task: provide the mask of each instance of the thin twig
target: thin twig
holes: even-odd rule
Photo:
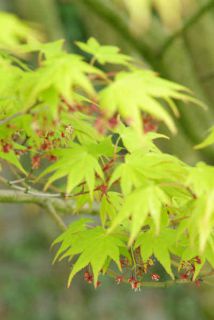
[[[54,220],[56,224],[59,228],[60,230],[64,232],[67,228],[67,227],[61,218],[57,213],[54,206],[53,205],[51,201],[47,201],[47,204],[44,206],[46,207],[48,212],[53,220]]]

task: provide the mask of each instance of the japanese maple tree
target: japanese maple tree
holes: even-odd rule
[[[44,43],[39,40],[39,35],[15,17],[1,13],[2,17],[10,27],[7,32],[0,35],[0,155],[2,161],[0,203],[34,203],[48,212],[62,232],[52,244],[59,244],[54,261],[67,259],[71,269],[68,281],[69,287],[74,276],[79,272],[83,272],[85,280],[96,287],[101,284],[98,276],[103,275],[114,277],[116,283],[126,282],[135,290],[143,286],[166,286],[178,283],[186,284],[194,281],[198,285],[213,275],[214,261],[214,167],[201,162],[192,167],[172,155],[162,152],[155,143],[156,139],[167,139],[167,136],[157,132],[159,123],[163,122],[173,134],[177,131],[172,115],[180,115],[175,101],[183,101],[204,107],[187,88],[162,78],[153,71],[143,68],[130,57],[121,53],[117,47],[100,45],[93,37],[85,43],[76,42],[83,55],[67,53],[63,48],[63,41]],[[205,147],[214,142],[214,132],[211,128],[210,136],[195,148]],[[63,213],[75,218],[70,225],[66,225],[63,219]],[[161,265],[165,273],[164,277],[157,273]],[[12,178],[7,179],[8,170]]]

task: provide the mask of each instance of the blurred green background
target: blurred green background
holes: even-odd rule
[[[177,123],[179,131],[177,137],[171,137],[170,142],[164,142],[162,149],[177,155],[182,159],[190,163],[202,160],[214,165],[214,148],[211,147],[195,153],[193,146],[201,141],[214,121],[214,1],[201,0],[62,0],[0,0],[0,10],[12,12],[40,28],[48,41],[65,37],[68,50],[75,51],[74,41],[78,40],[85,41],[92,35],[104,44],[113,44],[121,47],[124,52],[132,55],[137,59],[143,61],[145,67],[154,69],[164,77],[181,83],[191,88],[197,97],[204,101],[208,107],[207,112],[195,106],[179,106],[181,116]],[[18,206],[6,205],[0,207],[0,320],[66,320],[85,319],[118,320],[141,319],[145,320],[198,319],[196,320],[214,319],[214,287],[203,285],[199,288],[182,286],[165,289],[152,289],[144,288],[135,294],[127,285],[116,285],[112,279],[102,279],[102,286],[96,290],[84,282],[81,275],[75,280],[70,289],[66,289],[68,267],[65,262],[51,267],[53,254],[50,250],[50,244],[59,233],[45,215],[34,206]]]

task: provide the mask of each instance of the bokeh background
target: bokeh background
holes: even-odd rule
[[[35,26],[43,33],[46,40],[66,39],[66,46],[69,51],[76,52],[75,40],[85,41],[91,36],[96,37],[101,43],[117,45],[126,53],[143,62],[145,67],[154,69],[167,79],[174,80],[191,88],[197,97],[208,105],[207,112],[195,106],[179,104],[181,116],[177,121],[178,134],[162,144],[163,150],[176,155],[191,164],[201,160],[214,165],[214,147],[195,152],[192,147],[201,141],[214,121],[214,1],[202,0],[10,0],[0,0],[0,10],[12,12]],[[81,275],[75,279],[70,289],[66,289],[68,267],[65,262],[51,267],[53,254],[50,250],[50,244],[59,232],[45,214],[33,206],[22,206],[6,205],[0,207],[0,319],[5,320],[98,320],[130,320],[163,320],[196,320],[214,319],[214,286],[202,285],[199,289],[195,286],[180,286],[164,289],[152,289],[144,288],[139,292],[133,292],[127,285],[116,285],[112,279],[102,279],[102,286],[96,290],[84,282]],[[164,133],[171,134],[164,128],[160,128]]]

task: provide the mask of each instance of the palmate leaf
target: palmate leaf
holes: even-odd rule
[[[154,144],[153,140],[162,138],[167,139],[168,139],[168,137],[162,134],[161,134],[154,132],[147,132],[149,133],[143,135],[139,135],[133,128],[129,127],[127,127],[121,123],[119,127],[115,130],[120,136],[122,140],[123,144],[130,153],[142,150],[146,153],[149,152],[160,152],[160,151],[156,145]]]
[[[18,85],[20,93],[25,109],[30,108],[33,104],[38,103],[38,100],[42,101],[48,105],[48,112],[52,112],[56,114],[55,110],[58,106],[61,96],[67,99],[70,103],[76,101],[76,92],[77,88],[88,95],[91,99],[95,97],[96,93],[91,82],[88,77],[89,74],[97,74],[104,77],[103,72],[85,62],[82,57],[74,54],[67,54],[63,52],[61,54],[50,58],[42,62],[42,66],[35,71],[26,72]],[[49,102],[53,100],[53,104]]]
[[[145,186],[152,181],[156,183],[161,183],[167,185],[171,183],[174,184],[178,183],[178,181],[184,181],[188,173],[188,167],[183,163],[176,158],[170,155],[159,152],[144,152],[143,148],[142,150],[137,150],[137,152],[133,152],[125,157],[125,162],[118,166],[113,173],[109,182],[109,186],[117,180],[120,180],[120,184],[121,188],[123,194],[126,195],[131,192],[133,187]]]
[[[163,206],[170,203],[169,199],[162,189],[159,186],[151,185],[143,188],[139,188],[131,193],[125,197],[124,202],[117,216],[113,219],[112,224],[108,231],[110,233],[119,225],[125,221],[129,218],[130,232],[129,245],[131,245],[135,239],[141,229],[145,224],[147,218],[150,214],[155,225],[157,234],[159,233],[160,227],[161,211],[162,213]]]
[[[174,279],[174,275],[171,268],[171,263],[170,252],[172,249],[175,242],[176,236],[175,237],[176,230],[166,229],[161,231],[160,235],[155,235],[154,231],[152,230],[140,234],[136,241],[135,245],[135,249],[136,248],[140,247],[142,259],[145,262],[154,254],[157,259],[161,264],[169,275]]]
[[[70,226],[68,230],[55,240],[54,244],[57,243],[62,242],[60,247],[56,255],[57,259],[60,257],[60,260],[64,258],[69,258],[69,261],[78,256],[77,260],[73,264],[73,265],[68,281],[68,286],[70,286],[72,280],[76,273],[89,265],[91,266],[93,273],[94,284],[96,285],[97,280],[99,274],[101,270],[105,265],[108,259],[113,260],[117,265],[120,270],[120,248],[125,248],[125,244],[123,239],[117,236],[113,235],[107,235],[105,230],[101,227],[95,227],[91,229],[86,229],[84,225],[85,223],[83,220],[81,224],[75,223]]]
[[[83,51],[93,55],[94,59],[98,61],[100,64],[104,64],[109,63],[113,64],[128,65],[128,64],[132,59],[132,58],[123,54],[121,54],[119,48],[115,46],[105,45],[100,45],[98,41],[95,38],[91,37],[86,43],[80,42],[76,42],[77,46]]]
[[[186,88],[182,86],[161,78],[159,77],[153,72],[146,70],[138,70],[131,72],[120,72],[116,77],[115,81],[101,91],[99,95],[101,108],[105,110],[106,114],[110,117],[118,111],[122,117],[138,130],[141,131],[142,127],[142,123],[141,110],[164,122],[173,133],[177,132],[173,121],[169,113],[165,109],[160,102],[160,98],[164,101],[175,111],[175,106],[172,99],[177,99],[197,103],[197,100],[190,96]]]
[[[92,197],[95,185],[95,177],[96,173],[102,180],[103,178],[103,172],[99,163],[97,159],[98,157],[97,155],[93,155],[87,148],[77,144],[73,144],[73,148],[63,149],[59,149],[52,152],[52,154],[57,155],[58,159],[55,163],[47,168],[39,177],[39,178],[50,173],[54,172],[53,175],[49,178],[45,188],[46,189],[56,180],[61,178],[67,176],[67,180],[66,193],[68,194],[77,186],[85,180]]]

